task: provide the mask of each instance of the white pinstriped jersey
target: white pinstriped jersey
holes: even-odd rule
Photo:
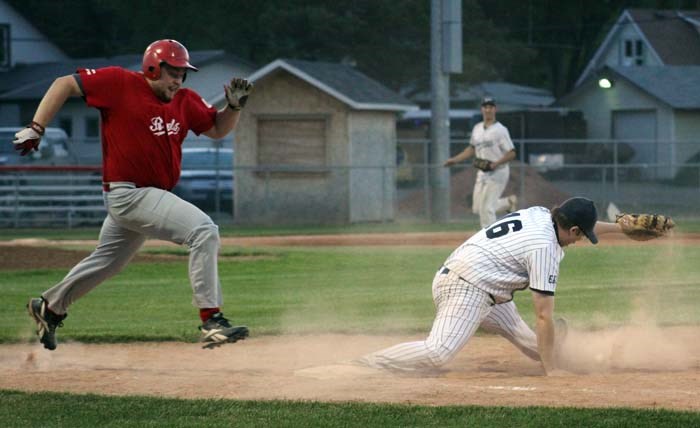
[[[552,295],[556,288],[560,263],[564,256],[564,252],[558,242],[550,211],[543,207],[531,207],[507,215],[475,234],[454,251],[444,263],[446,267],[455,272],[468,283],[493,295],[497,303],[511,300],[514,292],[528,287]]]
[[[499,122],[492,123],[488,128],[484,128],[484,122],[479,122],[473,128],[470,140],[470,144],[474,147],[476,157],[492,161],[496,161],[502,158],[509,151],[514,150],[514,146],[510,137],[508,129]],[[508,163],[505,163],[496,169],[508,168]]]

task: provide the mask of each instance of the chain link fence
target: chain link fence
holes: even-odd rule
[[[431,177],[445,167],[430,160],[429,140],[398,140],[396,163],[392,165],[326,165],[312,167],[236,165],[232,173],[209,175],[198,183],[197,196],[208,195],[206,202],[195,201],[220,224],[236,223],[236,203],[245,202],[238,210],[257,210],[265,223],[284,222],[290,218],[311,223],[340,223],[370,221],[430,221],[433,207]],[[645,211],[660,212],[679,217],[696,217],[700,210],[700,141],[540,140],[515,140],[519,158],[510,163],[510,179],[504,195],[517,194],[520,207],[539,205],[550,207],[571,196],[582,195],[593,199],[603,214],[612,204],[622,211]],[[100,168],[78,167],[17,168],[0,166],[0,227],[35,227],[59,225],[69,227],[99,224],[106,213],[102,203]],[[472,220],[476,217],[471,210],[471,195],[477,170],[467,163],[449,168],[449,218],[454,221]],[[452,140],[451,153],[456,154],[468,145],[467,140]],[[235,185],[237,177],[256,180],[256,188]],[[251,199],[233,193],[254,191],[259,192]]]

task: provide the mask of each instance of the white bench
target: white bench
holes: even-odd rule
[[[19,171],[8,172],[2,171],[0,175],[0,226],[9,227],[44,227],[56,225],[64,225],[70,228],[75,226],[88,224],[92,225],[101,224],[106,214],[106,210],[103,204],[101,177],[93,172],[72,172],[64,174],[57,174],[53,171],[49,172]]]

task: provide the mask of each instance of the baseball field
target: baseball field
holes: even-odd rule
[[[43,349],[33,333],[34,325],[25,311],[26,301],[60,280],[67,270],[93,248],[96,231],[9,231],[0,244],[0,426],[137,426],[636,426],[700,426],[700,236],[694,228],[681,225],[672,236],[641,244],[622,239],[603,241],[597,246],[579,243],[568,249],[562,265],[555,312],[569,321],[570,331],[563,349],[568,376],[543,377],[538,363],[527,358],[503,338],[478,334],[444,370],[428,375],[398,375],[359,369],[342,363],[369,352],[427,334],[434,316],[430,287],[433,275],[447,255],[471,233],[463,224],[440,229],[424,227],[406,232],[380,225],[374,230],[311,230],[224,231],[219,268],[225,299],[223,311],[230,318],[251,328],[251,338],[207,351],[197,341],[197,312],[191,305],[185,249],[152,240],[120,275],[112,278],[72,306],[64,327],[58,330],[59,348],[51,353]],[[516,302],[527,323],[533,324],[530,292],[516,293]]]

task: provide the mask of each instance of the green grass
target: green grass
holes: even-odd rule
[[[458,221],[446,223],[432,223],[416,221],[406,221],[344,225],[261,226],[253,225],[220,225],[221,236],[228,237],[251,236],[267,236],[309,234],[385,233],[414,232],[469,231],[478,229],[478,217],[473,217],[464,221]],[[6,240],[26,238],[36,238],[56,240],[91,239],[96,239],[99,232],[99,227],[83,227],[68,230],[57,228],[16,228],[0,229],[0,240]],[[700,219],[687,217],[675,219],[677,223],[676,231],[680,233],[700,233]]]
[[[659,410],[547,408],[543,407],[518,408],[461,406],[419,406],[352,403],[328,403],[276,401],[183,400],[142,397],[103,397],[95,395],[71,395],[52,393],[40,393],[30,394],[12,391],[0,391],[0,425],[11,427],[87,427],[209,427],[213,426],[232,427],[460,427],[468,426],[483,427],[616,427],[668,427],[699,426],[700,413]]]
[[[224,237],[251,236],[283,236],[305,234],[320,234],[375,233],[423,232],[457,231],[474,230],[478,228],[478,219],[474,219],[463,222],[454,222],[437,224],[422,222],[398,222],[343,225],[327,225],[273,226],[244,226],[240,225],[234,226],[226,225],[220,226],[220,234]],[[54,228],[25,228],[1,229],[0,240],[6,240],[28,238],[36,238],[56,240],[96,239],[99,232],[99,227],[87,227],[67,230]]]
[[[434,316],[430,287],[433,275],[452,249],[443,248],[383,247],[244,249],[226,246],[219,268],[225,296],[224,311],[236,320],[250,325],[254,335],[306,332],[427,333]],[[700,426],[700,413],[622,409],[574,409],[475,407],[469,406],[435,407],[351,403],[329,404],[310,402],[267,402],[220,400],[177,400],[136,397],[108,397],[44,393],[34,394],[0,390],[0,426],[132,427],[163,426],[462,426],[591,426],[628,427]],[[630,246],[570,247],[562,264],[556,300],[556,312],[567,317],[578,328],[594,329],[628,322],[641,310],[663,325],[700,324],[700,263],[700,247],[690,246]],[[64,327],[59,330],[60,340],[103,342],[166,340],[196,341],[197,311],[191,306],[185,254],[181,249],[157,248],[150,252],[184,255],[181,261],[133,264],[74,304]],[[42,269],[27,271],[5,271],[0,278],[0,342],[36,340],[24,306],[29,297],[37,295],[63,277],[68,269]],[[526,322],[533,323],[530,292],[516,292],[516,301]]]
[[[222,249],[224,255],[249,254],[263,257],[223,259],[219,267],[225,300],[223,311],[236,321],[249,324],[256,335],[288,333],[332,332],[411,333],[428,331],[434,316],[430,285],[435,272],[451,249],[410,247],[402,248],[368,247],[327,248],[241,249],[230,247]],[[627,322],[641,310],[663,325],[700,324],[700,288],[698,284],[700,276],[700,248],[692,246],[672,247],[650,245],[629,247],[582,247],[569,249],[562,264],[556,299],[556,312],[567,317],[578,328],[592,329]],[[178,249],[154,249],[154,253],[183,253],[182,261],[151,263],[132,263],[120,274],[102,284],[71,307],[65,327],[60,330],[60,338],[91,342],[102,341],[197,340],[197,310],[192,306],[185,253]],[[0,342],[24,341],[31,324],[23,309],[29,297],[38,295],[63,277],[68,269],[4,272],[0,280],[0,299],[6,309],[0,312]],[[516,301],[526,322],[532,322],[531,297],[529,292],[518,292]]]

